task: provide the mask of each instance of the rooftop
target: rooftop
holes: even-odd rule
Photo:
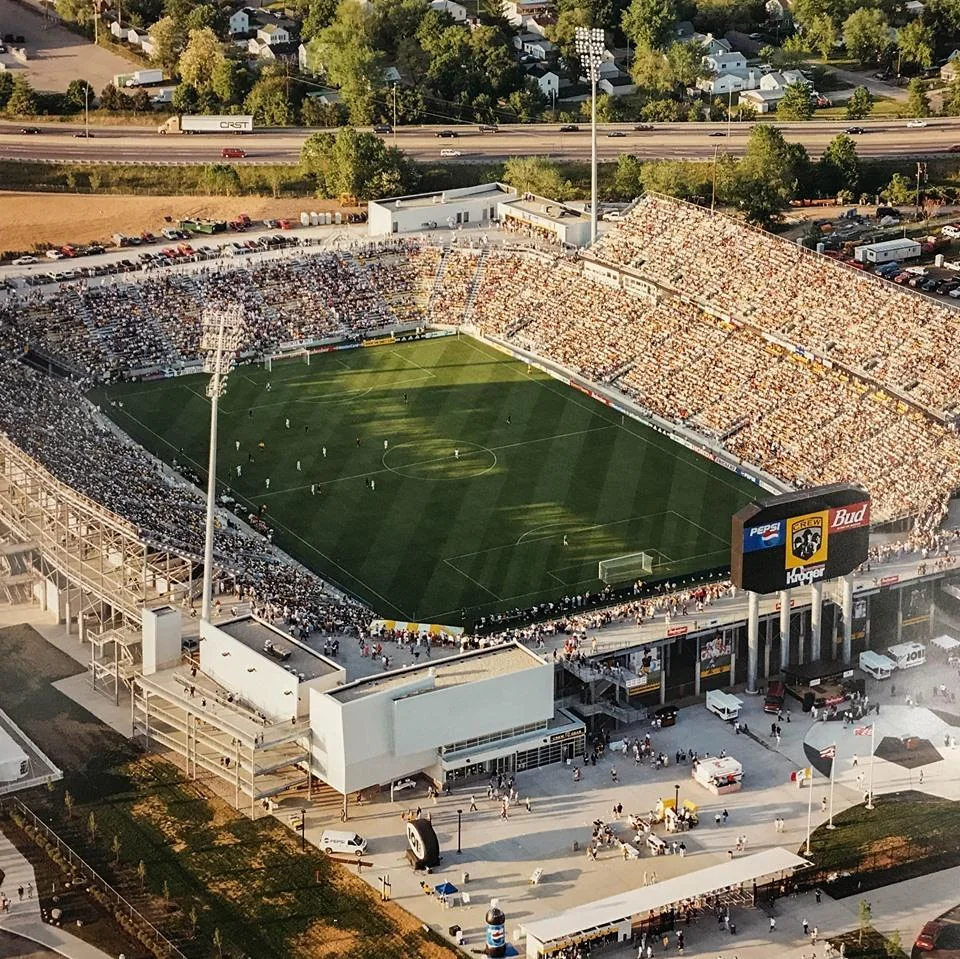
[[[370,695],[394,689],[400,689],[413,680],[425,678],[432,673],[435,689],[450,687],[483,680],[545,665],[545,661],[516,642],[480,650],[433,662],[429,661],[418,665],[366,678],[332,690],[328,694],[341,702],[352,702]]]
[[[502,184],[493,182],[470,188],[381,199],[373,201],[382,207],[405,209],[421,207],[430,208],[449,202],[484,200],[495,202],[514,196],[514,190]]]
[[[521,197],[508,203],[508,210],[521,211],[529,215],[558,224],[565,223],[582,218],[586,215],[579,211],[571,208],[558,201],[530,194],[525,194]]]
[[[295,641],[278,629],[252,616],[248,616],[216,625],[223,632],[292,672],[302,675],[303,681],[309,681],[320,676],[331,675],[343,668],[301,643]],[[267,652],[268,644],[281,655],[273,656]]]

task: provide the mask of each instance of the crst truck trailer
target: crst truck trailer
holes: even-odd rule
[[[135,71],[131,73],[119,74],[114,77],[114,85],[120,88],[133,88],[162,83],[164,78],[162,69],[144,69]]]
[[[213,115],[178,115],[170,118],[158,128],[158,134],[217,133],[233,133],[238,134],[253,133],[253,116]]]

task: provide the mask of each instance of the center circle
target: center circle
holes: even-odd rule
[[[440,438],[405,442],[389,447],[383,452],[382,465],[389,471],[408,478],[437,481],[471,479],[492,471],[497,466],[497,456],[493,451],[479,444],[463,441]]]

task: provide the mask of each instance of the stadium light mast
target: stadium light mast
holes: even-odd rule
[[[218,401],[225,389],[227,377],[233,366],[243,330],[243,314],[240,306],[235,306],[205,311],[201,320],[203,329],[200,348],[205,357],[204,370],[211,375],[206,392],[211,401],[211,415],[209,437],[208,479],[204,552],[204,566],[201,619],[210,622],[212,610],[212,587],[217,455]]]
[[[595,243],[597,235],[598,191],[596,107],[597,87],[600,66],[605,52],[604,31],[598,28],[577,27],[575,31],[575,46],[582,65],[587,69],[591,85],[591,244]]]

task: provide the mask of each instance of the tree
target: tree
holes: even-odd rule
[[[322,196],[348,196],[360,199],[394,195],[410,191],[416,182],[416,169],[401,152],[390,148],[377,136],[346,127],[333,134],[324,132],[314,134],[305,141],[301,150],[301,168],[316,181],[318,194]]]
[[[677,122],[686,119],[686,111],[684,105],[674,100],[665,99],[649,100],[641,109],[641,117],[648,122]]]
[[[935,46],[935,39],[932,29],[924,24],[921,19],[917,18],[908,23],[898,31],[897,45],[904,60],[911,62],[923,67],[928,67],[933,63]]]
[[[887,939],[885,943],[887,955],[890,959],[902,959],[903,955],[903,946],[899,930],[895,930]]]
[[[55,8],[59,16],[68,21],[82,24],[91,20],[94,12],[93,4],[88,0],[56,0],[55,4]]]
[[[240,190],[240,180],[239,175],[235,167],[227,163],[206,164],[202,169],[201,180],[206,192],[213,195],[236,195]]]
[[[674,79],[672,70],[666,56],[661,50],[645,45],[637,46],[631,65],[631,75],[635,84],[644,91],[648,93],[665,93],[671,91],[674,86]]]
[[[621,154],[618,158],[613,180],[613,191],[619,199],[631,199],[638,196],[643,192],[642,173],[643,165],[637,157],[631,154]]]
[[[847,51],[864,65],[876,61],[889,44],[889,25],[886,17],[880,10],[865,7],[861,7],[849,15],[843,23],[842,34]]]
[[[338,0],[307,0],[300,8],[305,10],[301,31],[301,39],[306,42],[332,23],[336,14]]]
[[[645,45],[656,48],[663,48],[670,35],[672,26],[676,19],[676,12],[674,4],[671,0],[631,0],[630,5],[623,14],[620,25],[623,32],[636,46]]]
[[[869,927],[872,917],[872,909],[871,905],[868,901],[861,899],[858,906],[858,912],[859,932],[858,943],[862,946],[863,936]]]
[[[168,71],[172,71],[176,65],[183,43],[183,33],[171,16],[165,16],[156,22],[150,29],[149,34],[153,47],[152,60]]]
[[[295,124],[299,109],[299,100],[303,98],[300,85],[291,85],[288,78],[283,76],[262,76],[253,86],[244,101],[244,110],[254,116],[257,125],[278,126],[289,126]]]
[[[198,913],[195,905],[191,905],[189,916],[191,924],[191,936],[195,938],[198,922]]]
[[[730,182],[730,199],[742,209],[750,222],[765,226],[779,218],[782,210],[796,194],[800,170],[809,159],[801,145],[788,145],[777,127],[764,124],[756,126],[751,130],[745,155],[738,165]]]
[[[114,855],[115,866],[119,864],[120,856],[122,845],[119,835],[115,834],[114,835],[111,842],[111,850]]]
[[[141,859],[138,863],[136,871],[138,877],[140,881],[141,889],[144,887],[147,874],[147,868],[144,861]]]
[[[564,200],[568,198],[572,190],[570,182],[563,179],[558,166],[553,162],[540,156],[524,156],[509,158],[505,165],[503,179],[521,193],[531,193],[557,200]]]
[[[324,102],[321,98],[313,96],[306,96],[301,106],[300,119],[301,125],[311,127],[329,127],[334,128],[344,124],[346,117],[338,104]]]
[[[191,30],[187,44],[178,60],[178,71],[182,81],[189,84],[199,91],[211,86],[215,71],[226,61],[219,39],[210,27]]]
[[[99,98],[100,107],[105,110],[113,112],[121,112],[131,109],[132,105],[131,98],[111,83],[106,86],[101,92]]]
[[[888,184],[881,192],[883,199],[888,203],[895,206],[910,203],[914,198],[914,188],[910,181],[901,173],[895,173]]]
[[[908,84],[908,95],[906,103],[906,112],[913,117],[927,117],[931,115],[930,102],[925,90],[923,83],[920,79],[915,77]]]
[[[797,69],[806,60],[810,52],[810,43],[798,33],[786,40],[774,58],[774,62],[778,69]]]
[[[32,115],[37,112],[37,96],[25,75],[17,73],[14,77],[10,96],[6,106],[8,113],[21,116]]]
[[[217,950],[219,959],[222,959],[223,952],[222,951],[223,942],[221,933],[219,927],[216,927],[213,932],[212,941],[214,946]]]
[[[13,76],[9,71],[4,71],[0,73],[0,108],[6,107],[13,90]]]
[[[188,114],[197,112],[199,108],[199,98],[197,90],[189,84],[181,83],[173,90],[172,103],[173,110],[178,113],[184,114]]]
[[[74,796],[67,790],[64,795],[64,805],[67,810],[69,819],[72,819],[73,811],[75,804]]]
[[[837,29],[832,18],[826,14],[821,14],[816,16],[808,27],[806,33],[807,42],[811,48],[819,54],[822,60],[826,60],[834,50],[838,37]]]
[[[150,94],[147,89],[140,87],[134,93],[130,99],[130,105],[135,113],[147,113],[152,112],[153,106]]]
[[[227,105],[239,104],[244,98],[249,89],[250,83],[250,75],[239,62],[229,59],[225,59],[216,65],[211,74],[210,83],[210,88],[222,104]]]
[[[960,80],[954,80],[950,84],[944,97],[942,109],[944,116],[960,116]]]
[[[779,119],[790,121],[809,120],[813,114],[813,106],[811,102],[810,91],[805,83],[799,82],[787,86],[781,99],[777,105],[777,115]]]
[[[695,40],[684,42],[677,42],[670,45],[666,53],[667,62],[672,76],[673,84],[684,91],[695,86],[698,80],[707,76],[708,72],[704,66],[702,60],[704,53],[704,49],[700,42]]]
[[[73,110],[78,112],[84,110],[86,102],[92,107],[96,101],[95,93],[91,85],[86,80],[74,80],[69,83],[64,95],[64,99],[67,106]]]
[[[842,192],[858,193],[861,172],[855,144],[852,138],[844,133],[840,133],[829,143],[820,161],[821,179],[825,193],[832,194]]]
[[[228,19],[219,7],[205,3],[197,6],[192,9],[186,19],[185,26],[188,35],[194,30],[209,28],[217,35],[222,35],[228,24]]]
[[[712,171],[711,165],[686,161],[663,160],[643,164],[640,175],[641,182],[644,190],[648,192],[656,192],[681,198],[687,198],[699,196],[709,196],[711,187]]]
[[[95,814],[92,810],[88,816],[87,825],[87,831],[91,842],[95,842],[96,840],[98,830],[98,826]]]
[[[873,96],[865,86],[857,86],[846,105],[846,118],[852,120],[866,119],[873,110],[874,100]]]
[[[752,104],[748,102],[739,102],[736,114],[738,121],[749,122],[755,122],[759,117],[758,109]]]

